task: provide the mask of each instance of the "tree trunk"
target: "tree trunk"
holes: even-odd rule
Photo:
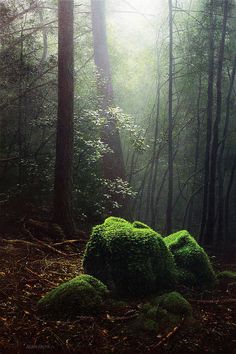
[[[106,120],[102,133],[102,140],[112,151],[112,153],[106,153],[103,157],[103,174],[105,179],[114,180],[118,178],[125,179],[125,171],[120,137],[115,118],[108,113],[108,108],[113,104],[113,91],[111,73],[107,41],[105,14],[105,0],[91,0],[92,22],[94,53],[94,58],[98,77],[97,81],[99,98],[100,100],[100,107]],[[122,200],[115,195],[113,195],[113,200],[121,204]]]
[[[166,235],[170,234],[172,230],[172,214],[173,192],[173,135],[173,78],[173,17],[172,0],[169,0],[169,90],[168,121],[168,195],[167,199],[166,222]]]
[[[202,94],[202,73],[200,73],[199,80],[199,86],[197,99],[196,108],[197,112],[196,113],[196,143],[195,147],[194,168],[194,177],[192,187],[192,194],[189,200],[190,200],[190,204],[189,205],[186,209],[188,213],[188,229],[190,229],[192,225],[192,220],[194,205],[194,197],[195,195],[197,174],[196,173],[198,168],[199,160],[200,137],[200,124],[201,126],[200,117],[201,96]],[[187,216],[185,214],[184,221]]]
[[[227,235],[226,236],[226,231],[224,227],[225,223],[224,206],[225,206],[224,199],[224,178],[223,163],[225,144],[228,132],[229,121],[230,117],[231,101],[231,99],[234,83],[236,71],[236,54],[234,58],[234,59],[232,72],[230,77],[230,81],[229,88],[226,100],[226,110],[224,128],[222,140],[219,151],[218,162],[217,160],[218,166],[219,185],[218,192],[219,205],[218,220],[217,231],[216,238],[219,242],[221,238],[225,239]],[[223,236],[224,232],[225,234],[223,238]]]
[[[74,0],[59,0],[58,5],[58,91],[58,110],[57,129],[56,152],[55,178],[54,189],[54,221],[62,226],[64,232],[68,235],[72,235],[74,232],[74,226],[72,214],[72,172],[73,150],[73,121],[74,99],[74,58],[73,35],[73,20]]]
[[[233,162],[230,176],[227,188],[225,200],[224,216],[225,222],[225,241],[228,242],[229,240],[229,223],[230,205],[230,201],[232,186],[233,186],[236,169],[236,157],[235,155]]]
[[[224,56],[226,31],[228,14],[228,7],[229,5],[228,0],[224,0],[224,13],[222,27],[222,32],[219,51],[218,57],[217,74],[216,88],[217,92],[216,103],[216,116],[214,124],[211,150],[210,165],[209,191],[208,198],[209,198],[208,203],[207,219],[206,228],[206,240],[207,244],[211,244],[214,240],[214,230],[216,214],[216,187],[217,165],[217,159],[219,139],[219,125],[221,120],[222,100],[222,77]],[[223,211],[221,211],[221,217],[223,217]]]
[[[203,200],[202,213],[200,233],[199,240],[201,243],[205,243],[205,230],[207,218],[208,202],[209,173],[210,146],[210,144],[212,133],[213,106],[213,97],[214,75],[214,41],[215,23],[213,10],[214,8],[214,1],[212,0],[210,2],[210,19],[209,40],[209,44],[208,67],[208,75],[207,112],[207,126],[205,154],[204,171],[204,183]]]

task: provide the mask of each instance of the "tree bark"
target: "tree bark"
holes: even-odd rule
[[[215,223],[216,213],[216,188],[217,166],[217,158],[219,142],[219,125],[221,120],[222,100],[222,77],[224,57],[225,47],[226,30],[227,24],[228,14],[229,0],[224,0],[224,14],[223,16],[222,31],[218,59],[217,71],[216,88],[217,93],[216,100],[216,116],[214,124],[212,141],[210,161],[210,171],[209,186],[207,219],[206,228],[206,240],[207,244],[211,244],[214,240]],[[223,218],[223,211],[221,216]]]
[[[105,179],[112,180],[119,178],[125,179],[125,170],[123,156],[119,132],[117,128],[117,123],[115,118],[108,113],[108,108],[113,104],[113,92],[111,71],[108,50],[106,29],[105,12],[105,0],[91,0],[92,23],[94,54],[94,58],[98,76],[97,81],[98,91],[100,102],[100,107],[102,110],[103,115],[106,119],[101,138],[103,142],[112,150],[112,153],[106,153],[103,157],[103,175]],[[121,198],[115,195],[112,195],[114,201],[117,201],[120,205],[122,202]],[[122,215],[124,211],[121,207],[120,211]]]
[[[209,173],[210,148],[210,143],[212,135],[213,106],[213,98],[214,76],[214,36],[215,28],[214,11],[213,13],[214,5],[214,1],[210,0],[210,19],[209,40],[209,44],[208,67],[208,78],[207,107],[207,111],[206,144],[205,151],[204,174],[204,182],[203,201],[201,223],[200,234],[199,239],[200,243],[205,243],[205,230],[207,218],[208,202]]]
[[[74,57],[73,34],[73,18],[74,0],[59,0],[58,5],[58,92],[58,111],[57,128],[56,151],[55,179],[54,186],[54,221],[59,224],[67,235],[72,235],[74,232],[74,224],[72,214],[72,172],[73,150],[73,121],[74,99]]]
[[[170,234],[172,230],[172,214],[173,192],[173,17],[172,0],[169,0],[169,95],[168,93],[169,98],[168,113],[168,195],[167,200],[166,221],[166,235]]]
[[[234,59],[232,73],[231,72],[229,88],[226,100],[226,110],[224,128],[222,140],[219,151],[218,162],[217,160],[218,166],[219,185],[218,190],[218,200],[219,206],[218,211],[218,220],[217,231],[216,238],[219,242],[221,238],[226,239],[227,236],[225,227],[225,221],[224,208],[225,204],[224,199],[224,179],[223,162],[225,146],[227,136],[230,117],[231,103],[231,98],[233,90],[234,83],[236,71],[236,56],[235,54]]]

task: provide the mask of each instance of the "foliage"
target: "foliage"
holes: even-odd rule
[[[182,230],[164,238],[164,241],[173,255],[178,269],[178,277],[179,283],[184,284],[188,286],[192,286],[202,288],[210,288],[214,286],[216,281],[216,277],[213,269],[209,259],[206,253],[203,248],[199,246],[195,239],[185,230]]]
[[[114,291],[120,294],[127,295],[139,296],[166,289],[173,288],[175,281],[175,264],[172,256],[165,244],[161,236],[150,228],[137,228],[123,219],[109,217],[104,223],[93,228],[92,234],[85,251],[83,263],[85,271],[103,281],[110,288]]]
[[[91,276],[87,275],[80,275],[60,285],[56,288],[52,290],[43,297],[38,303],[38,307],[39,311],[45,315],[50,316],[57,318],[66,317],[75,317],[78,315],[89,314],[93,314],[97,312],[100,308],[108,294],[107,288],[102,282]]]

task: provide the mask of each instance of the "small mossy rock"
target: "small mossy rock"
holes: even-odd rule
[[[192,316],[192,308],[190,304],[180,293],[176,292],[171,292],[169,293],[161,295],[163,296],[157,297],[154,301],[154,303],[158,305],[165,310],[175,315],[180,316]]]
[[[174,257],[178,272],[178,279],[179,283],[187,286],[191,286],[203,289],[213,288],[216,283],[216,276],[211,264],[209,258],[204,250],[196,241],[186,230],[182,230],[164,238],[164,242],[172,253]]]
[[[138,330],[151,331],[149,332],[160,330],[167,330],[180,323],[183,317],[186,319],[192,319],[192,308],[188,301],[180,294],[176,292],[172,292],[161,295],[155,298],[150,302],[143,305],[141,312],[137,319],[134,322],[134,324]]]
[[[236,272],[230,271],[223,271],[217,274],[217,278],[220,282],[222,281],[229,282],[233,282],[235,281],[236,283]]]
[[[220,287],[221,288],[226,288],[229,292],[229,289],[236,287],[236,272],[225,270],[227,271],[223,271],[217,274],[217,278],[218,284]]]
[[[144,295],[161,290],[172,289],[175,284],[176,274],[176,269],[173,256],[164,242],[162,237],[150,228],[137,228],[127,221],[118,218],[110,217],[102,224],[94,227],[84,255],[83,264],[85,272],[94,276],[104,282],[112,290],[121,295],[128,295],[137,296]]]
[[[76,315],[92,314],[96,313],[101,307],[109,292],[106,286],[102,282],[95,278],[89,275],[80,275],[60,285],[45,295],[38,303],[38,308],[39,312],[50,317],[61,318],[72,318],[78,316]]]

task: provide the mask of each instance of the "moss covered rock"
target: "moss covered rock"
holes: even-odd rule
[[[157,297],[154,301],[154,303],[158,305],[162,308],[173,314],[180,316],[192,316],[192,308],[190,304],[180,293],[176,292],[169,292],[171,293],[164,294],[161,296]]]
[[[217,275],[217,279],[219,287],[225,290],[227,289],[228,292],[230,292],[235,289],[236,291],[236,272],[232,271],[230,271],[226,270],[226,271],[219,272]]]
[[[236,282],[236,272],[230,271],[223,271],[217,274],[217,278],[219,281]]]
[[[146,226],[139,228],[140,224],[131,224],[123,219],[108,217],[104,223],[93,228],[91,237],[87,245],[84,257],[83,264],[85,271],[103,281],[109,288],[118,293],[124,295],[134,295],[136,296],[148,294],[156,291],[173,288],[175,282],[176,270],[174,260],[172,255],[165,244],[162,237],[150,228]]]
[[[139,330],[151,331],[164,330],[171,328],[176,325],[180,323],[183,317],[186,319],[192,319],[192,308],[188,301],[178,292],[172,292],[161,295],[155,298],[150,302],[143,305],[141,313],[138,317],[134,322],[134,326]]]
[[[109,293],[107,288],[102,282],[95,278],[89,275],[80,275],[62,284],[45,295],[38,303],[38,308],[41,313],[52,317],[61,318],[71,318],[80,315],[95,313],[99,310],[108,294]]]
[[[165,238],[164,237],[164,241],[173,255],[175,260],[176,265],[178,270],[178,279],[179,283],[184,285],[196,287],[204,289],[211,288],[215,285],[216,281],[216,276],[209,259],[203,248],[199,246],[199,245],[193,237],[186,230],[182,230],[171,235]]]

